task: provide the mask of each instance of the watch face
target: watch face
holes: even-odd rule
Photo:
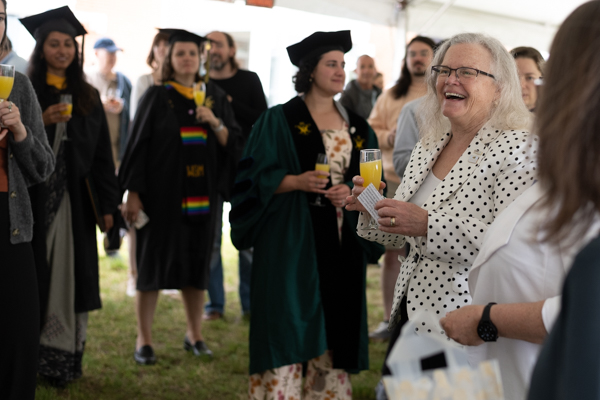
[[[498,335],[497,328],[489,321],[484,321],[479,324],[477,329],[479,337],[486,342],[497,341]]]

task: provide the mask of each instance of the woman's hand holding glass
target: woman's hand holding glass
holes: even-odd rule
[[[49,106],[42,114],[43,121],[45,126],[52,125],[61,122],[68,122],[71,118],[71,114],[66,114],[71,106],[72,109],[72,105],[70,106],[64,103],[60,103]]]
[[[374,208],[378,212],[379,218],[377,222],[379,223],[379,228],[382,232],[399,234],[407,236],[425,236],[427,233],[427,228],[428,214],[427,210],[421,208],[411,203],[390,199],[385,199],[376,203]],[[363,205],[357,199],[364,189],[364,179],[358,175],[353,178],[354,187],[352,190],[352,195],[346,198],[346,210],[353,211],[367,212]],[[385,182],[381,182],[379,192],[383,195],[383,190],[386,186]]]
[[[363,205],[357,200],[358,196],[362,193],[365,188],[364,186],[364,178],[358,175],[353,177],[352,181],[354,185],[351,191],[351,195],[347,196],[345,200],[346,206],[346,210],[351,211],[367,212]],[[382,181],[379,186],[379,193],[383,195],[383,191],[386,187],[386,183]]]
[[[219,119],[215,116],[213,112],[210,108],[203,106],[198,106],[196,109],[196,117],[199,122],[204,123],[208,123],[213,129],[219,127],[220,123]]]
[[[296,175],[296,190],[301,190],[301,191],[317,193],[322,194],[326,194],[327,190],[324,189],[327,185],[329,181],[329,177],[330,173],[325,171],[311,170],[312,171],[307,171],[299,175]]]
[[[0,131],[0,141],[7,135],[9,130],[13,133],[14,140],[18,142],[23,141],[27,136],[27,132],[21,120],[21,117],[19,109],[15,104],[9,101],[0,102],[0,121],[3,126]]]

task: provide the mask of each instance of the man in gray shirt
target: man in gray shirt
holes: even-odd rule
[[[357,79],[350,81],[343,92],[340,100],[341,104],[367,120],[375,103],[382,90],[372,84],[376,73],[374,59],[367,55],[362,55],[357,61],[357,66],[356,71],[357,75]]]
[[[412,151],[419,139],[419,130],[415,113],[421,103],[423,98],[419,98],[406,104],[403,108],[399,116],[397,125],[396,134],[393,152],[393,162],[395,171],[399,177],[402,177],[408,164],[410,157]]]

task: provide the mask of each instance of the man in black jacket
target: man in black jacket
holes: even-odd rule
[[[240,68],[235,58],[236,50],[236,45],[231,35],[224,32],[215,31],[208,34],[211,44],[209,53],[210,61],[209,78],[225,91],[234,111],[236,120],[240,124],[245,141],[249,137],[253,124],[267,108],[264,92],[258,74]],[[222,319],[225,305],[225,296],[223,284],[223,272],[221,254],[221,243],[222,225],[217,223],[217,229],[210,267],[210,280],[208,289],[210,302],[206,304],[204,320]],[[252,260],[252,249],[239,252],[239,293],[243,316],[248,317],[250,310],[250,280]],[[219,205],[222,213],[222,200]]]

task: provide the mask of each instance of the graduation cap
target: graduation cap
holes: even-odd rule
[[[333,32],[316,32],[299,42],[286,48],[290,59],[293,65],[298,66],[305,60],[316,57],[333,50],[338,50],[344,53],[348,52],[352,47],[351,35],[349,30]]]
[[[43,40],[51,31],[57,31],[68,35],[74,38],[88,33],[67,5],[62,7],[20,19],[20,21],[35,39],[36,41]]]
[[[188,31],[180,29],[164,28],[166,29],[159,29],[159,32],[169,35],[169,46],[176,42],[191,42],[195,43],[199,46],[204,42],[208,40],[207,38],[200,36]]]
[[[68,6],[64,6],[59,8],[53,9],[45,12],[19,19],[20,21],[30,33],[36,41],[44,40],[50,32],[57,31],[71,36],[73,39],[78,36],[82,36],[82,41],[80,63],[80,68],[83,68],[84,58],[83,52],[85,36],[87,32],[83,26],[75,16]]]

